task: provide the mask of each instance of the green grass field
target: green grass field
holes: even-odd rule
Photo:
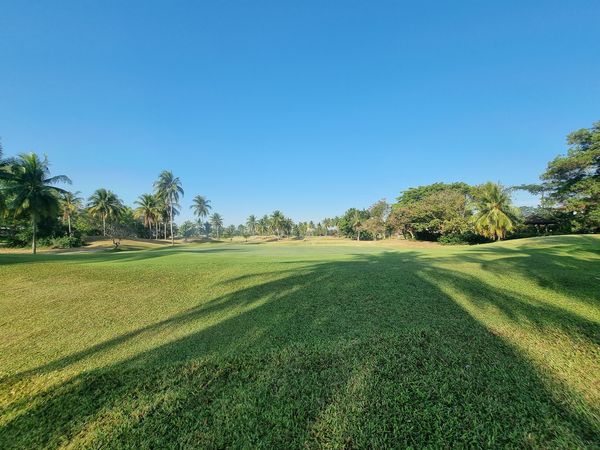
[[[194,244],[135,251],[56,255],[0,255],[0,448],[83,447],[95,448],[352,447],[598,447],[600,440],[600,236],[570,236],[520,240],[470,247],[397,248],[383,244]]]

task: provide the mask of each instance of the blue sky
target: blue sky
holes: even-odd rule
[[[0,135],[7,154],[34,151],[49,155],[54,173],[66,173],[86,196],[99,187],[111,188],[130,205],[139,194],[149,191],[160,170],[169,168],[182,179],[185,191],[181,220],[191,217],[188,206],[194,194],[206,195],[228,223],[242,223],[250,213],[260,215],[279,209],[298,221],[342,214],[349,206],[366,207],[380,198],[394,199],[404,188],[439,181],[499,181],[507,185],[535,182],[549,160],[565,150],[565,134],[600,119],[600,1],[450,1],[428,2],[380,1],[193,1],[187,2],[1,1],[0,6]],[[532,203],[530,196],[516,196],[518,204]]]

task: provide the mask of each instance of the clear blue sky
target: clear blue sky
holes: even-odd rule
[[[130,205],[138,195],[149,190],[161,169],[171,169],[184,183],[183,219],[190,217],[189,202],[196,193],[206,195],[228,223],[241,223],[251,213],[259,215],[279,209],[296,220],[315,219],[340,214],[351,206],[366,207],[382,197],[392,201],[406,187],[441,181],[500,181],[507,185],[536,181],[549,159],[565,150],[564,135],[600,119],[600,2],[594,1],[336,1],[139,1],[5,1],[0,1],[0,135],[8,155],[32,150],[49,155],[54,173],[66,173],[86,196],[99,187],[111,188]],[[521,204],[533,201],[522,194],[516,200]]]

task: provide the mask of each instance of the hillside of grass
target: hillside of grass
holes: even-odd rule
[[[405,248],[386,244],[335,242],[320,245],[276,243],[181,244],[132,251],[29,255],[0,253],[0,448],[150,448],[297,447],[342,448],[365,447],[468,447],[592,448],[600,441],[600,236],[568,236],[527,239],[468,247]]]

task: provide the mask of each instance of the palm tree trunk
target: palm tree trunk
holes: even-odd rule
[[[171,242],[172,247],[174,244],[173,225],[173,204],[171,200],[170,203],[170,224]]]
[[[69,214],[68,219],[68,231],[70,237],[72,235],[71,226],[71,218]]]
[[[357,241],[360,241],[360,230],[358,230],[357,235]]]
[[[32,215],[32,254],[34,254],[35,255],[37,250],[36,235],[37,228],[36,223],[35,215]]]
[[[106,215],[103,215],[103,236],[106,237]]]

